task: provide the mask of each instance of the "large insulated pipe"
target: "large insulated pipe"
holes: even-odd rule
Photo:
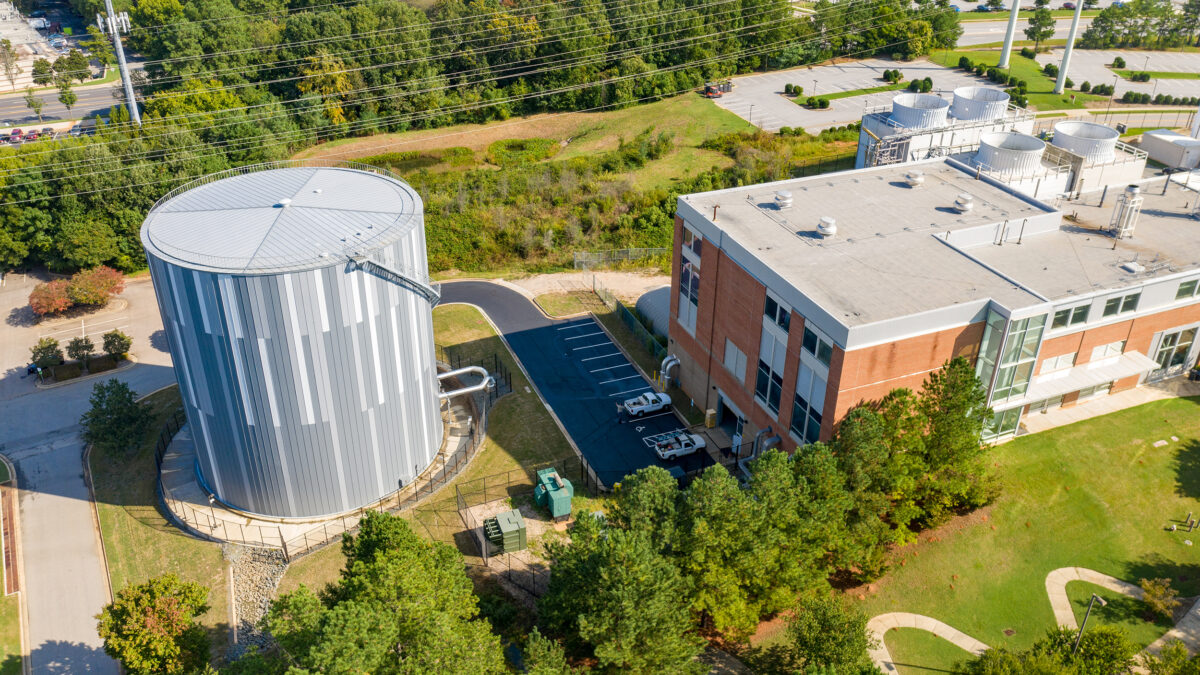
[[[1003,48],[998,65],[998,69],[1005,69],[1009,67],[1010,54],[1012,49],[1018,18],[1020,6],[1020,0],[1013,0]]]
[[[495,387],[495,380],[485,369],[479,366],[469,366],[437,375],[439,381],[460,375],[469,374],[474,374],[479,375],[483,378],[480,383],[447,392],[443,392],[439,393],[439,399],[444,400],[461,395],[485,390],[489,391]]]
[[[1061,94],[1064,92],[1069,64],[1077,34],[1084,2],[1078,2],[1076,5],[1071,27],[1068,36],[1063,58],[1054,89],[1054,94]]]
[[[671,369],[679,365],[680,361],[675,355],[669,355],[662,360],[660,367],[660,376],[665,387],[670,380],[670,373]]]

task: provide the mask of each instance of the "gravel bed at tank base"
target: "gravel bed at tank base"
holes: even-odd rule
[[[229,651],[230,660],[239,658],[251,649],[264,650],[271,646],[271,637],[260,629],[260,622],[267,612],[281,580],[288,566],[282,550],[242,546],[226,543],[221,546],[223,555],[230,563],[233,579],[233,590],[236,613],[236,630],[237,642]]]

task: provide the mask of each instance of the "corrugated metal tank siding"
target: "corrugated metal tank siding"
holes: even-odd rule
[[[388,281],[339,264],[323,269],[278,275],[234,276],[180,268],[150,257],[150,266],[187,411],[197,445],[199,469],[205,482],[223,502],[247,511],[284,517],[308,517],[343,512],[371,502],[412,481],[436,457],[443,435],[437,390],[431,310],[423,298]],[[413,234],[371,256],[389,266],[426,270],[423,231],[418,227]]]

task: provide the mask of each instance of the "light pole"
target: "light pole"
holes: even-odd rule
[[[1076,654],[1080,646],[1083,633],[1086,627],[1087,622],[1095,602],[1098,601],[1102,607],[1107,605],[1107,601],[1094,593],[1093,593],[1089,601],[1089,605],[1082,623],[1080,627],[1078,635],[1072,650],[1072,657]]]
[[[1110,94],[1110,99],[1107,112],[1106,113],[1106,123],[1111,116],[1111,110],[1113,102],[1115,98],[1115,89],[1119,79],[1120,75],[1114,75],[1114,80]]]
[[[754,104],[751,104],[749,110],[748,120],[751,125],[753,126],[753,110]]]

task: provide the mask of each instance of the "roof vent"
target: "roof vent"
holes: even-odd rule
[[[1131,261],[1123,264],[1119,267],[1124,270],[1132,274],[1136,274],[1145,271],[1145,267],[1139,263]]]
[[[954,204],[954,209],[960,213],[968,213],[972,211],[974,204],[972,195],[968,193],[960,193],[957,197]]]
[[[920,187],[925,181],[925,176],[923,172],[919,170],[914,170],[905,174],[905,182],[911,187]]]
[[[284,198],[279,200],[278,205],[281,208],[286,208],[290,205],[292,200],[289,198]]]
[[[794,199],[792,193],[786,190],[780,190],[775,193],[775,205],[777,209],[783,209],[790,208],[793,204]]]
[[[1110,223],[1109,230],[1112,235],[1118,239],[1132,237],[1144,199],[1141,195],[1141,187],[1135,184],[1129,184],[1119,198]]]
[[[836,235],[837,231],[836,221],[835,218],[829,216],[825,216],[820,218],[817,228],[817,232],[824,238],[830,238]]]

